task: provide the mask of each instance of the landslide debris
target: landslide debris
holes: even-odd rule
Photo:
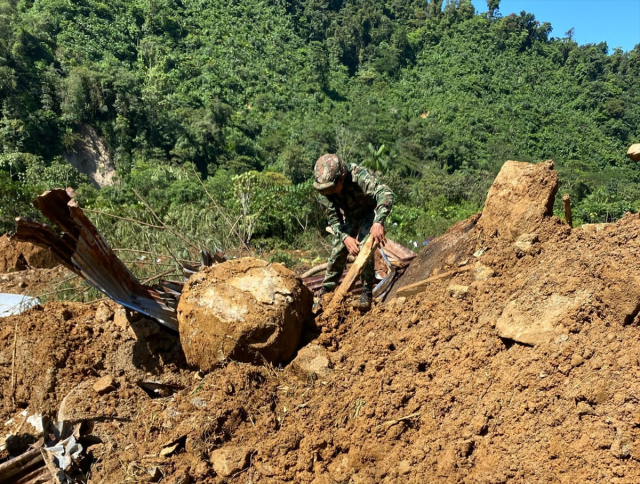
[[[0,273],[19,271],[23,271],[29,269],[49,269],[58,266],[59,262],[49,250],[38,247],[28,243],[10,241],[7,234],[0,236]]]
[[[137,344],[122,323],[108,318],[94,319],[96,307],[71,306],[72,317],[56,319],[57,304],[0,320],[0,386],[11,389],[11,354],[15,326],[21,355],[18,366],[20,408],[54,411],[65,393],[76,387],[67,401],[93,423],[93,435],[99,441],[92,449],[91,479],[100,482],[304,483],[462,483],[551,482],[632,483],[640,481],[640,353],[637,275],[640,269],[640,216],[631,213],[616,223],[573,229],[543,209],[552,190],[514,184],[523,195],[544,194],[532,200],[530,224],[507,216],[477,215],[457,225],[425,249],[403,277],[408,284],[445,272],[417,296],[394,298],[364,315],[347,307],[332,319],[318,319],[295,363],[283,367],[257,366],[228,359],[206,375],[187,365],[178,349],[167,347],[145,367],[160,381],[186,387],[162,398],[152,397],[133,382],[145,377],[129,351]],[[101,396],[91,386],[106,375],[113,375],[113,389]],[[2,418],[18,417],[19,411],[3,393]],[[520,167],[526,170],[545,170],[547,182],[554,177],[550,164]],[[44,381],[47,367],[54,367],[55,384]],[[514,196],[502,209],[517,208],[520,198]],[[176,341],[163,332],[156,342]],[[541,177],[529,176],[524,183],[533,184]]]

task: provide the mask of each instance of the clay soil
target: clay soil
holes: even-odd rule
[[[477,216],[451,229],[449,239],[463,238],[465,250],[446,259],[437,269],[442,273],[463,267],[474,267],[436,281],[420,294],[376,304],[371,312],[363,315],[346,307],[338,316],[307,322],[301,344],[322,344],[331,363],[321,378],[292,371],[291,366],[251,365],[229,360],[207,374],[187,365],[176,334],[147,328],[144,338],[135,335],[113,306],[52,303],[0,321],[0,419],[20,421],[21,410],[92,422],[87,482],[98,483],[146,482],[152,480],[170,483],[474,483],[640,483],[640,352],[639,329],[640,216],[631,213],[617,223],[572,229],[555,217],[546,217],[537,225],[532,246],[514,247],[514,240],[482,228]],[[518,323],[537,323],[536,302],[552,301],[539,316],[553,326],[532,326],[532,345],[499,336],[505,311]],[[248,462],[226,477],[215,473],[211,453],[225,448],[232,457]],[[178,390],[172,395],[150,395],[140,384],[152,380]],[[105,374],[113,376],[115,389],[100,397],[91,385]]]
[[[65,395],[77,386],[72,406],[77,418],[94,419],[93,435],[103,442],[93,446],[89,482],[145,482],[157,466],[167,482],[237,482],[366,483],[389,482],[638,482],[640,478],[640,348],[637,317],[627,323],[600,295],[615,289],[615,281],[637,273],[638,266],[617,267],[618,275],[606,273],[611,262],[640,250],[640,217],[631,214],[619,222],[601,227],[571,230],[558,219],[548,219],[539,230],[539,253],[518,258],[510,243],[475,232],[474,248],[486,248],[480,260],[495,271],[494,277],[475,281],[473,271],[463,272],[417,296],[379,304],[366,316],[347,309],[336,319],[308,327],[304,339],[324,343],[333,366],[329,379],[302,378],[285,367],[256,366],[231,362],[205,375],[185,365],[176,336],[159,331],[142,344],[109,316],[96,320],[96,306],[51,304],[0,322],[0,383],[3,389],[0,418],[16,417],[22,408],[55,416]],[[588,289],[593,296],[586,308],[570,316],[554,340],[531,347],[498,337],[495,320],[507,297],[531,281],[544,259],[557,260],[557,285],[568,291]],[[247,469],[226,479],[215,475],[208,456],[220,446],[251,457]],[[169,397],[153,399],[137,385],[146,378],[186,388]],[[106,373],[115,377],[118,390],[100,397],[89,386]],[[567,260],[576,257],[591,261],[566,274]],[[453,283],[471,288],[464,297],[452,297],[450,288]],[[17,357],[12,365],[15,330]],[[12,367],[16,379],[15,394],[12,390]]]

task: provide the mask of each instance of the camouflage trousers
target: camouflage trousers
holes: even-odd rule
[[[334,291],[339,284],[339,281],[346,265],[349,253],[347,248],[344,244],[338,237],[334,237],[332,245],[332,251],[328,260],[328,264],[323,283],[324,291]],[[352,221],[347,221],[342,227],[342,231],[362,242],[370,232],[373,221],[374,215],[373,212],[369,218]],[[374,259],[372,258],[363,268],[360,278],[364,286],[373,288],[375,280]]]

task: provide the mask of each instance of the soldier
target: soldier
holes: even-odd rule
[[[348,254],[357,255],[362,241],[369,233],[382,247],[386,243],[384,223],[391,209],[394,195],[389,187],[380,183],[366,169],[354,164],[346,165],[336,154],[325,154],[317,160],[314,171],[315,177],[314,187],[319,193],[319,200],[327,212],[329,225],[335,237],[324,280],[320,297],[336,288],[346,263]],[[366,312],[371,306],[375,275],[373,258],[364,266],[361,276],[363,288],[359,303],[355,306]]]

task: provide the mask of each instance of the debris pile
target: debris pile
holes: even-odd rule
[[[423,249],[392,289],[386,301],[364,315],[347,307],[304,323],[297,357],[279,365],[242,363],[229,356],[208,373],[188,365],[176,333],[115,305],[50,305],[0,320],[0,386],[10,391],[1,393],[0,416],[6,422],[0,466],[14,461],[41,433],[26,420],[38,414],[60,421],[85,422],[76,439],[84,449],[66,473],[91,482],[316,483],[481,482],[638,482],[640,478],[640,351],[639,332],[640,216],[631,213],[616,223],[574,228],[548,211],[557,187],[552,162],[536,165],[509,163],[488,195],[486,211],[458,224]]]

